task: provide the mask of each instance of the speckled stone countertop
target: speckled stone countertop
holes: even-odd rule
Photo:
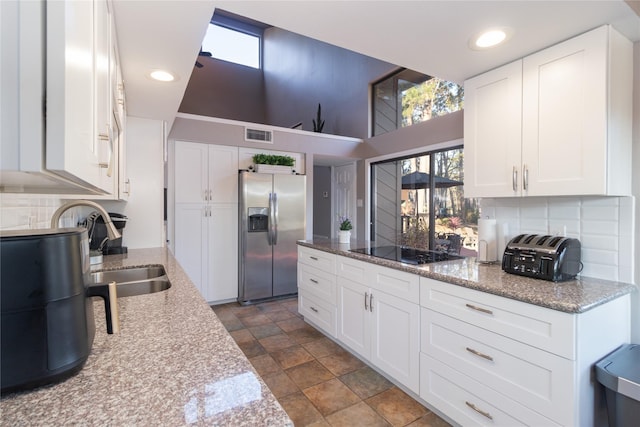
[[[353,241],[349,244],[341,244],[334,240],[317,240],[315,241],[298,241],[299,245],[308,247],[351,258],[372,263],[453,284],[568,313],[581,313],[599,305],[635,291],[636,285],[584,277],[579,277],[575,280],[563,282],[553,282],[505,273],[499,264],[482,264],[477,262],[475,258],[467,258],[421,265],[412,265],[348,251],[352,249],[367,247],[368,243]]]
[[[10,394],[0,400],[0,424],[9,426],[64,425],[121,426],[200,425],[227,426],[294,426],[290,419],[174,258],[165,248],[130,250],[129,254],[106,256],[102,269],[158,264],[164,265],[172,286],[168,290],[153,294],[119,298],[118,303],[121,330],[119,334],[107,335],[103,303],[95,301],[96,334],[91,353],[84,367],[79,373],[60,383],[25,392]]]

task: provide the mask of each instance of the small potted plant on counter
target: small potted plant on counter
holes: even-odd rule
[[[352,228],[352,224],[350,220],[346,215],[340,218],[339,232],[338,230],[339,243],[349,243],[350,241],[351,232]]]

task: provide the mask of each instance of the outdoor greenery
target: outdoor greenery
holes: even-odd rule
[[[253,159],[254,164],[280,165],[285,166],[294,166],[295,161],[292,157],[284,155],[254,154]]]
[[[424,121],[456,111],[463,108],[464,91],[462,86],[452,82],[442,80],[435,77],[416,85],[402,92],[402,113],[403,127]]]

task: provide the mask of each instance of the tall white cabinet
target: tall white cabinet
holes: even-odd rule
[[[208,302],[217,302],[235,299],[238,294],[238,251],[237,247],[238,213],[238,148],[225,146],[176,141],[174,159],[174,199],[175,203],[174,250],[177,259]]]
[[[569,195],[630,195],[631,171],[632,43],[609,26],[603,26],[471,79],[465,81],[465,195],[472,197],[540,196]]]

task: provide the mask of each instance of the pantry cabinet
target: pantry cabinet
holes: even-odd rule
[[[418,276],[344,257],[337,257],[338,318],[337,339],[346,346],[415,393],[419,393],[419,341],[420,313],[418,303]]]
[[[175,215],[174,228],[174,255],[208,302],[220,302],[236,299],[238,295],[238,205],[237,201],[238,163],[237,147],[231,147],[176,141],[173,159]]]
[[[465,196],[478,197],[579,195],[630,195],[631,158],[632,66],[632,43],[609,26],[604,26],[466,81],[465,86]]]
[[[238,291],[237,266],[237,204],[178,204],[175,210],[175,254],[176,258],[199,290],[206,301],[213,302],[229,300],[237,298]]]

